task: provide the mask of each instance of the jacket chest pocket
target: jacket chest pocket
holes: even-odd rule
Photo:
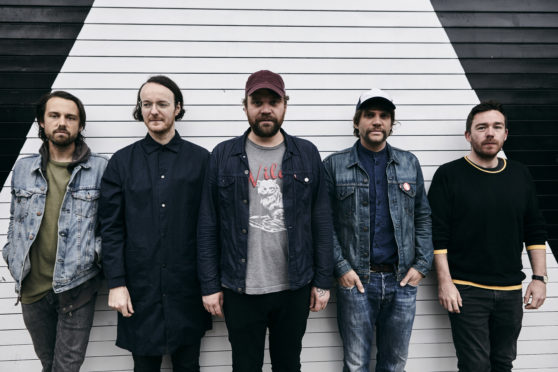
[[[344,217],[353,217],[355,213],[355,187],[351,186],[337,185],[335,190],[336,200],[335,199],[336,205],[334,209],[335,213]]]
[[[72,208],[75,214],[79,216],[86,217],[94,217],[97,212],[97,206],[100,193],[99,189],[90,189],[86,190],[80,190],[71,192],[72,198]]]
[[[17,221],[22,222],[24,218],[28,215],[29,210],[33,193],[29,191],[21,189],[13,189],[12,193],[14,198],[14,219]]]
[[[292,176],[294,180],[295,197],[296,203],[301,202],[305,205],[311,205],[312,196],[312,192],[313,174],[309,172],[295,172]]]
[[[405,211],[408,215],[414,215],[414,210],[416,191],[416,183],[412,182],[400,182],[398,187],[401,192],[400,194],[402,199],[402,204]]]
[[[228,206],[232,204],[235,198],[235,176],[220,176],[218,179],[218,193],[220,205],[223,207]]]

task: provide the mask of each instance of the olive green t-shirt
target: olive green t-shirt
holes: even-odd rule
[[[68,169],[69,163],[63,163],[49,160],[46,170],[46,174],[48,185],[44,213],[37,237],[31,246],[29,255],[31,264],[31,270],[22,283],[21,302],[25,304],[29,304],[38,301],[47,294],[48,291],[52,289],[53,274],[56,258],[58,238],[58,222],[61,206],[71,174]]]

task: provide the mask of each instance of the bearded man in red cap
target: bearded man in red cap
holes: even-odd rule
[[[213,315],[224,316],[232,348],[233,372],[262,371],[266,330],[269,330],[269,347],[273,371],[300,371],[301,340],[305,332],[309,310],[320,311],[327,306],[333,272],[332,221],[323,167],[318,150],[311,142],[288,135],[281,127],[285,116],[288,98],[281,75],[264,70],[253,73],[247,80],[243,105],[250,126],[242,136],[221,143],[212,152],[203,190],[198,228],[198,267],[204,306]]]

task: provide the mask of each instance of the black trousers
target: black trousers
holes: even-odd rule
[[[301,368],[300,357],[303,336],[305,332],[309,312],[310,296],[310,286],[308,285],[300,289],[293,291],[288,290],[275,293],[260,295],[249,295],[236,293],[228,289],[224,289],[224,314],[232,350],[233,372],[261,372],[263,363],[266,331],[269,328],[269,349],[273,372],[299,372]]]
[[[517,341],[521,328],[523,314],[522,301],[522,293],[521,289],[512,291],[492,290],[463,285],[456,285],[461,295],[463,304],[460,314],[449,313],[453,339],[458,360],[458,368],[460,372],[512,372],[512,362],[516,359],[517,349]]]
[[[200,348],[200,342],[194,343],[196,344],[182,346],[171,354],[171,358],[173,367],[173,372],[199,372],[200,370],[199,362]],[[133,354],[134,366],[134,372],[160,372],[162,361],[162,355],[154,356],[142,356]]]

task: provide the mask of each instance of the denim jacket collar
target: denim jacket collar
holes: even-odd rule
[[[90,164],[88,162],[91,153],[90,149],[85,142],[81,141],[82,142],[76,143],[76,147],[74,152],[72,156],[72,161],[69,163],[68,168],[71,172],[76,167],[81,164],[81,167],[86,169],[90,168]],[[40,156],[36,158],[31,167],[31,173],[38,171],[40,169],[46,176],[46,169],[50,156],[48,147],[48,143],[43,143],[38,151]]]
[[[282,128],[280,131],[283,134],[285,146],[285,155],[283,159],[284,161],[292,156],[299,156],[299,150],[291,136],[286,133]],[[246,155],[245,146],[246,140],[252,128],[248,128],[243,134],[242,136],[236,138],[233,144],[232,148],[231,155]]]
[[[350,149],[348,162],[346,168],[350,168],[356,165],[364,169],[359,159],[358,154],[358,146],[360,139],[358,139]],[[386,144],[388,159],[387,163],[389,164],[393,162],[396,164],[399,164],[399,160],[396,152],[395,152],[390,144],[386,142]]]

